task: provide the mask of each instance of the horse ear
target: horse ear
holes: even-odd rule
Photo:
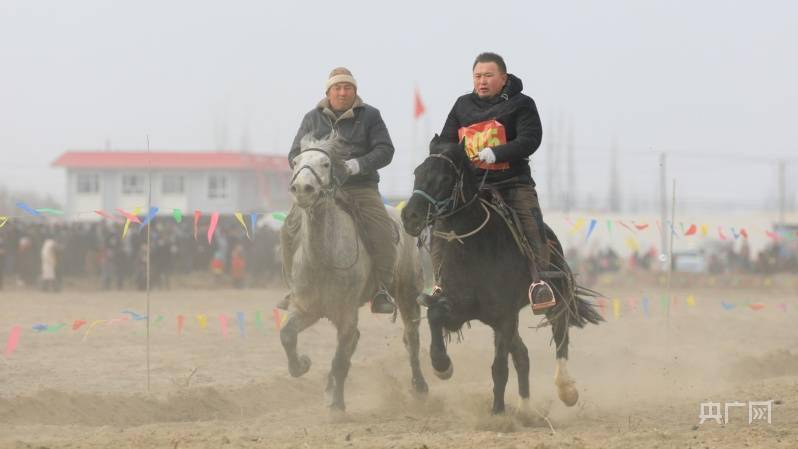
[[[431,140],[429,146],[429,154],[438,154],[442,152],[443,150],[442,145],[440,145],[440,136],[436,133]]]

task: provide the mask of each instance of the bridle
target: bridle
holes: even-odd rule
[[[427,215],[428,220],[426,224],[430,224],[432,219],[433,220],[450,216],[456,213],[466,205],[474,201],[476,195],[467,202],[463,191],[463,180],[464,172],[448,157],[441,154],[432,154],[426,159],[435,158],[446,161],[453,169],[457,176],[457,181],[453,186],[450,194],[445,199],[437,200],[425,191],[420,189],[413,190],[412,194],[421,196],[429,203],[431,207]],[[464,205],[458,208],[458,199]],[[431,212],[434,207],[434,213]]]
[[[313,212],[320,199],[324,197],[335,198],[340,182],[333,174],[333,167],[332,158],[328,151],[318,148],[309,148],[302,151],[302,153],[313,151],[324,154],[330,162],[329,175],[329,182],[325,187],[321,178],[314,168],[308,164],[304,164],[297,169],[291,180],[292,185],[301,171],[306,169],[310,171],[320,186],[318,195],[312,204],[307,208],[308,214],[313,215]],[[346,270],[352,267],[358,262],[360,253],[360,240],[355,236],[355,259],[350,263],[343,266],[337,266],[333,263],[329,263],[322,260],[321,263],[329,268],[336,270]]]
[[[290,184],[293,184],[296,179],[303,170],[308,169],[314,177],[320,186],[318,195],[309,209],[313,209],[320,199],[325,196],[329,196],[331,198],[335,198],[335,193],[338,187],[338,183],[333,175],[332,159],[328,151],[318,148],[309,148],[302,151],[302,153],[311,152],[319,152],[326,156],[330,162],[329,177],[329,182],[325,186],[321,177],[311,165],[304,164],[297,170],[295,172],[291,179]]]
[[[437,200],[428,193],[421,189],[414,189],[411,195],[418,195],[428,202],[429,206],[425,218],[424,226],[430,226],[434,221],[453,216],[467,208],[479,198],[478,190],[469,200],[465,200],[465,195],[463,188],[464,170],[457,166],[457,164],[448,157],[442,154],[430,154],[427,159],[436,158],[446,161],[454,170],[457,176],[457,180],[453,186],[450,194],[445,198],[441,200]],[[480,226],[474,230],[464,234],[457,234],[452,231],[445,232],[433,231],[433,235],[444,239],[448,241],[456,240],[463,244],[462,239],[474,235],[483,229],[490,219],[490,213],[484,203],[481,204],[486,214],[485,219]]]

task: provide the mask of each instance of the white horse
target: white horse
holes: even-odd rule
[[[372,274],[372,262],[353,219],[336,200],[336,192],[345,176],[344,155],[339,141],[334,136],[320,141],[307,136],[301,141],[301,152],[293,161],[294,165],[290,191],[302,220],[299,235],[294,237],[295,247],[290,272],[285,273],[292,290],[291,311],[280,332],[281,341],[287,355],[289,372],[296,378],[307,372],[311,364],[309,357],[297,353],[298,334],[322,318],[328,318],[336,328],[338,344],[331,366],[326,389],[331,410],[345,410],[344,384],[359,337],[358,322],[358,309],[371,298],[377,286]],[[394,286],[390,292],[396,300],[404,325],[403,340],[410,357],[413,387],[418,394],[427,394],[428,387],[419,366],[419,325],[420,309],[415,299],[421,291],[423,283],[420,258],[415,239],[403,231],[398,211],[387,205],[389,213],[397,225],[398,247]]]

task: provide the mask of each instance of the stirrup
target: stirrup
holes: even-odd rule
[[[529,286],[528,296],[533,313],[537,315],[545,313],[546,310],[556,305],[556,301],[552,289],[545,281],[541,280],[542,281],[534,282]],[[541,291],[540,290],[536,291],[538,287],[545,289]]]
[[[391,314],[395,312],[396,308],[395,300],[393,298],[385,287],[380,287],[371,302],[371,313],[387,314]]]

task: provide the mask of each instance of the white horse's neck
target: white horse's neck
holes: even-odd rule
[[[355,241],[349,242],[342,233],[348,226],[344,222],[345,214],[335,203],[334,199],[324,198],[315,205],[311,211],[302,211],[302,223],[301,230],[302,234],[303,250],[306,254],[305,261],[313,265],[320,263],[332,264],[337,259],[336,255],[343,247],[357,245]]]

